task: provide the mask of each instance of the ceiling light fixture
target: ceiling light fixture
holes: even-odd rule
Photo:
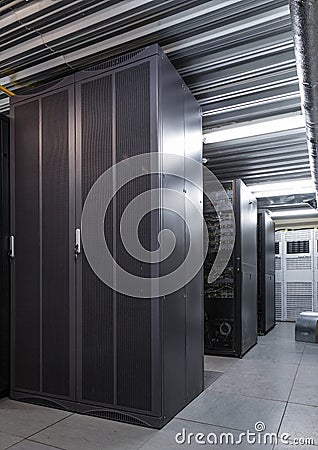
[[[221,142],[243,138],[267,134],[282,131],[286,131],[305,127],[305,121],[303,115],[298,115],[259,122],[252,122],[248,124],[230,128],[218,129],[204,135],[206,145],[207,144]]]
[[[310,216],[317,217],[318,220],[318,211],[314,209],[310,208],[306,209],[295,209],[279,211],[271,212],[271,217],[274,219],[284,218],[291,217],[306,217]]]
[[[302,180],[298,180],[283,182],[268,183],[252,185],[248,186],[251,191],[255,196],[257,198],[262,198],[280,196],[287,195],[300,194],[315,193],[315,190],[313,182],[311,179],[304,179]]]

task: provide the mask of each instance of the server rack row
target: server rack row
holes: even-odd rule
[[[79,251],[78,231],[81,227],[81,214],[86,197],[97,178],[113,165],[132,156],[150,152],[158,154],[159,159],[164,152],[188,156],[201,163],[202,151],[201,111],[198,104],[160,48],[155,45],[100,64],[25,96],[15,96],[11,104],[12,125],[11,180],[12,209],[11,232],[15,240],[15,254],[12,263],[12,339],[11,398],[127,422],[160,428],[203,390],[203,279],[201,271],[178,291],[159,298],[138,298],[116,292],[101,281],[92,270],[84,253]],[[163,228],[174,230],[177,238],[175,250],[162,266],[134,260],[121,243],[119,225],[122,212],[132,199],[151,188],[172,189],[184,197],[182,209],[189,215],[185,201],[185,192],[202,211],[202,191],[191,184],[191,173],[179,179],[169,174],[171,168],[163,163],[160,174],[151,175],[146,167],[139,167],[145,175],[126,184],[114,198],[105,216],[104,237],[118,264],[136,276],[152,277],[175,269],[189,246],[188,230],[177,214],[165,208],[163,197],[156,190],[161,207],[145,216],[140,225],[140,238],[146,250],[155,250],[158,245],[158,235]],[[190,236],[199,251],[203,252],[202,231],[198,226],[198,233]],[[202,185],[202,175],[197,175],[196,184]],[[114,265],[112,277],[118,276]]]
[[[226,220],[220,224],[213,206],[205,198],[204,211],[205,219],[208,225],[209,237],[209,247],[204,267],[205,271],[204,299],[205,309],[205,353],[215,355],[227,355],[241,357],[257,342],[257,204],[256,200],[241,180],[234,180],[229,183],[224,183],[224,187],[232,203],[235,216],[236,228],[236,239],[232,256],[224,272],[213,284],[208,284],[208,275],[214,261],[219,245],[219,226],[226,226]]]
[[[317,232],[313,229],[304,229],[302,230],[284,230],[275,232],[275,267],[276,315],[277,320],[284,321],[295,321],[302,311],[318,311],[317,291],[318,281],[318,259]]]

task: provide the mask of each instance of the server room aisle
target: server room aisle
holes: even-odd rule
[[[182,448],[202,448],[202,444],[196,444],[190,436],[191,445],[174,442],[177,432],[179,442],[188,441],[190,433],[203,433],[205,437],[210,433],[215,433],[217,437],[223,432],[232,432],[236,439],[241,432],[254,431],[255,423],[264,423],[267,432],[283,434],[288,432],[291,440],[304,438],[313,439],[316,446],[302,445],[297,448],[318,448],[318,346],[294,342],[294,324],[280,323],[265,337],[261,337],[258,344],[241,360],[208,356],[206,360],[207,382],[211,383],[205,391],[162,430],[158,431],[114,422],[16,402],[6,399],[0,401],[0,450],[11,448],[18,450],[44,450],[55,449],[76,450],[133,449],[162,450]],[[245,444],[238,448],[273,448],[273,445]],[[275,449],[295,448],[295,445],[276,445]],[[219,449],[221,445],[210,446]]]

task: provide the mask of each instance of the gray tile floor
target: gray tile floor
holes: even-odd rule
[[[239,439],[240,433],[250,430],[254,433],[255,422],[264,422],[267,433],[277,433],[281,437],[285,432],[289,437],[289,444],[280,443],[276,445],[260,442],[250,446],[243,437],[243,444],[224,445],[224,448],[236,446],[245,450],[249,448],[265,448],[279,450],[296,448],[294,439],[313,439],[315,446],[307,444],[296,446],[303,449],[318,448],[318,345],[294,343],[294,324],[279,323],[267,336],[259,338],[259,344],[255,347],[241,360],[209,356],[205,357],[205,370],[223,373],[220,377],[207,374],[209,380],[215,379],[202,394],[165,427],[159,431],[55,410],[4,399],[0,401],[0,450],[11,448],[15,450],[48,450],[52,449],[77,450],[102,450],[106,449],[131,450],[159,450],[178,449],[185,447],[197,449],[204,446],[196,441],[221,439],[222,433],[231,434],[235,440]],[[205,447],[223,448],[222,444],[212,445],[208,441]],[[186,436],[186,443],[181,445],[175,441],[176,434],[181,444]],[[265,440],[264,432],[261,436]]]

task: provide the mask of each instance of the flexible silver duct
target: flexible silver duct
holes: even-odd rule
[[[290,0],[290,7],[293,31],[294,35],[295,51],[300,88],[302,107],[303,113],[305,117],[308,146],[311,171],[316,191],[316,199],[318,199],[318,159],[317,155],[318,143],[318,25],[318,0]]]

